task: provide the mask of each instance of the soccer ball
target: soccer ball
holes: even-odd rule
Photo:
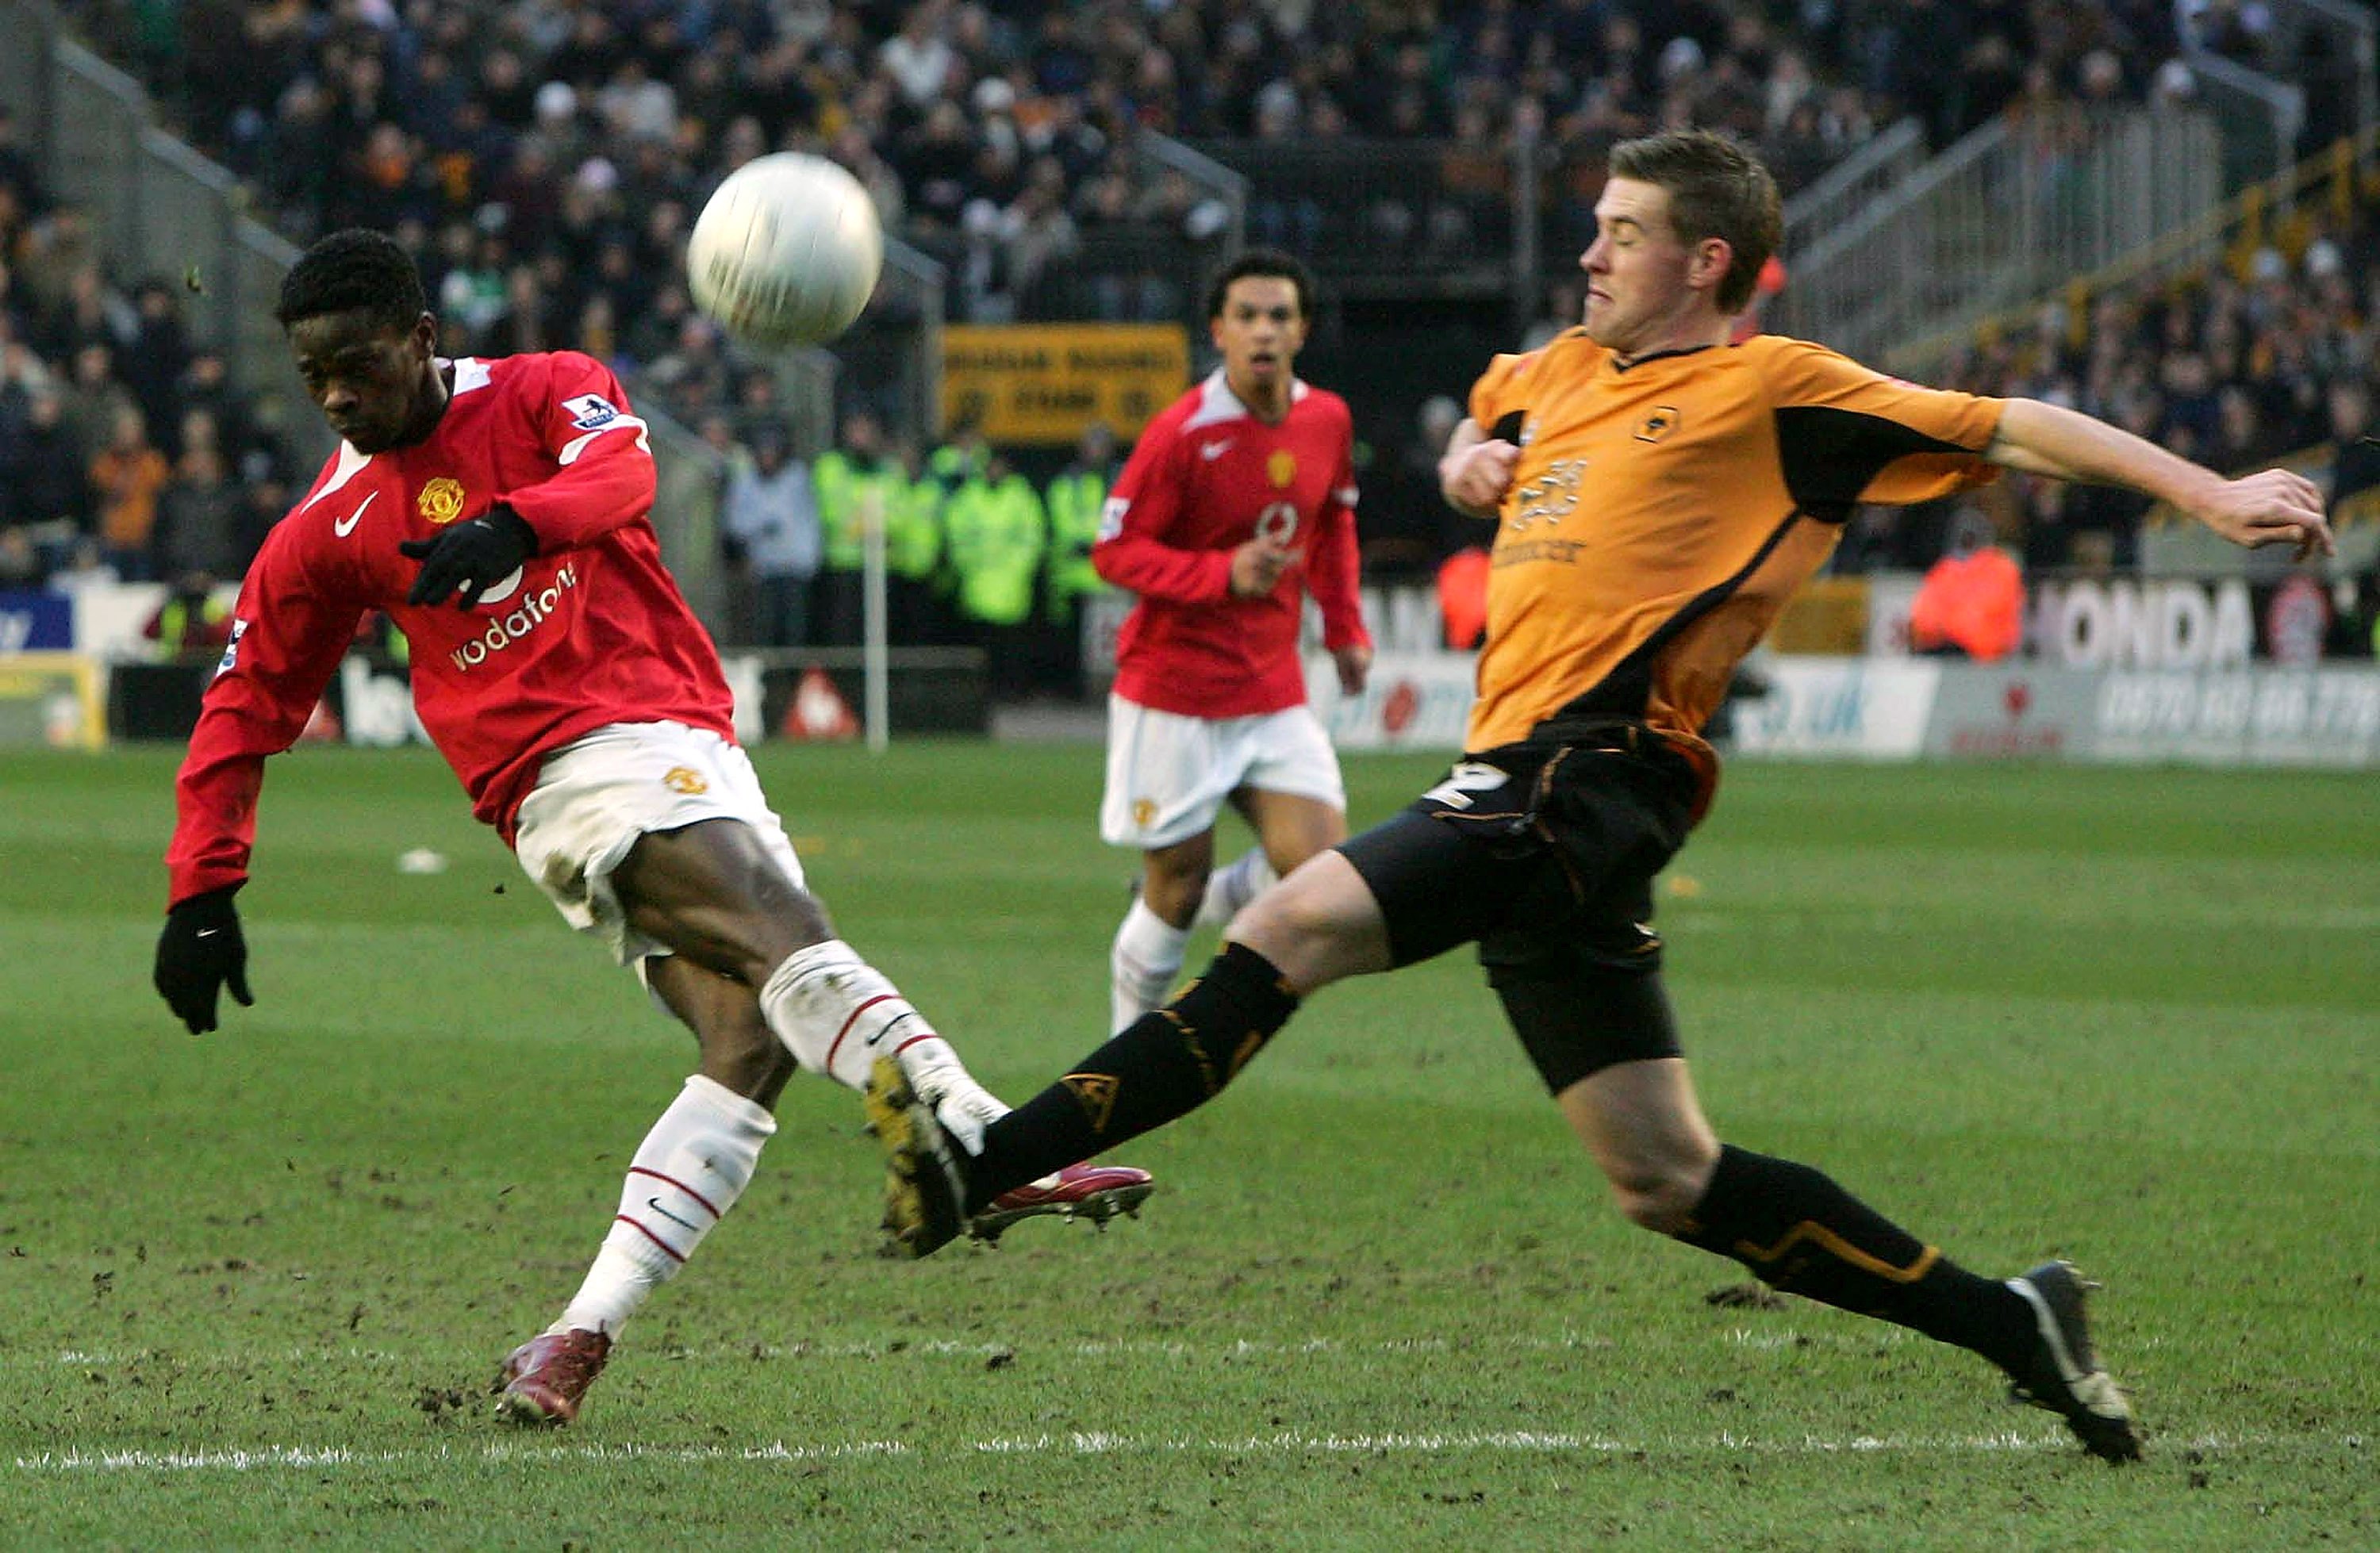
[[[840,334],[857,318],[872,293],[881,268],[883,238],[871,196],[851,174],[832,161],[803,153],[778,153],[754,159],[723,180],[699,213],[688,240],[687,261],[692,303],[739,343],[771,348],[820,343]]]

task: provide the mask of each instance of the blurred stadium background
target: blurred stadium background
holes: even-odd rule
[[[1368,613],[1384,649],[1361,698],[1314,686],[1353,769],[1359,825],[1454,749],[1469,698],[1467,551],[1478,541],[1439,504],[1432,467],[1488,354],[1576,318],[1577,260],[1610,143],[1683,122],[1755,141],[1787,188],[1786,249],[1746,322],[1832,344],[1911,379],[2071,403],[2228,471],[2281,462],[2331,494],[2340,553],[2314,563],[2228,551],[2147,503],[2016,477],[1954,502],[1855,522],[1740,686],[1723,730],[1738,762],[1664,909],[1706,916],[1729,952],[1680,964],[1682,997],[1745,1077],[1721,1098],[1955,1227],[2010,1147],[2048,1147],[2070,1219],[2216,1175],[2252,1200],[2119,1218],[2108,1248],[2144,1290],[2134,1337],[2185,1339],[2271,1312],[2250,1293],[2193,1310],[2199,1268],[2172,1250],[2197,1212],[2204,1241],[2313,1269],[2289,1291],[2291,1353],[2164,1369],[2222,1511],[2101,1520],[2086,1484],[2040,1486],[2052,1428],[1947,1445],[1964,1486],[1826,1484],[1780,1521],[1681,1511],[1723,1474],[1659,1442],[1749,1426],[1709,1415],[1713,1347],[1749,1365],[1769,1341],[1702,1333],[1705,1270],[1620,1232],[1595,1242],[1599,1266],[1528,1276],[1529,1192],[1493,1177],[1525,1078],[1500,1046],[1450,1060],[1386,992],[1355,994],[1279,1088],[1149,1160],[1241,1215],[1125,1257],[1091,1333],[1122,1355],[1185,1297],[1196,1377],[1230,1415],[1169,1413],[1182,1400],[1160,1344],[1135,1386],[1152,1435],[1193,1439],[1188,1498],[1162,1456],[1039,1465],[1117,1420],[1079,1405],[1062,1374],[973,1459],[985,1519],[944,1523],[1017,1546],[1186,1546],[1125,1513],[1067,1519],[1119,1473],[1197,1543],[1491,1546],[1468,1451],[1544,1488],[1533,1450],[1656,1462],[1593,1539],[1658,1546],[1975,1547],[2034,1512],[2034,1546],[2302,1546],[2373,1526],[2369,1245],[2379,912],[2362,778],[2380,759],[2380,18],[2361,0],[0,0],[0,938],[30,952],[0,983],[22,1082],[0,1142],[46,1132],[45,1116],[155,1109],[157,1138],[178,1138],[66,1230],[30,1204],[82,1192],[114,1152],[0,1192],[0,1236],[30,1293],[0,1323],[1,1413],[22,1481],[58,1490],[36,1541],[117,1541],[171,1494],[50,1472],[75,1451],[248,1450],[288,1438],[286,1396],[361,1398],[349,1418],[300,1417],[358,1452],[323,1508],[265,1498],[320,1536],[508,1541],[468,1502],[492,1481],[524,1493],[495,1458],[391,1444],[558,1291],[600,1222],[609,1167],[677,1056],[617,993],[600,1036],[573,1004],[596,971],[574,958],[493,1047],[443,1038],[424,1060],[410,979],[431,963],[458,978],[431,1006],[520,1006],[512,970],[560,937],[516,891],[500,931],[528,936],[486,952],[504,861],[420,752],[328,757],[273,791],[258,940],[278,960],[253,1027],[195,1057],[136,986],[160,888],[174,748],[260,536],[315,471],[326,434],[268,316],[280,273],[312,237],[346,224],[394,231],[419,257],[454,354],[569,346],[609,359],[654,426],[670,563],[722,648],[748,737],[761,745],[857,739],[868,711],[856,525],[880,518],[894,572],[883,712],[894,740],[995,735],[1014,753],[762,749],[763,770],[855,938],[1003,1045],[994,1079],[1026,1083],[1076,1052],[1120,893],[1090,830],[1096,755],[1017,747],[1098,737],[1111,642],[1125,603],[1086,578],[1098,498],[1135,431],[1208,364],[1202,293],[1244,246],[1285,247],[1325,287],[1302,370],[1358,417]],[[154,1205],[232,1181],[259,1206],[366,1168],[309,1107],[353,1117],[375,1161],[452,1159],[451,1214],[525,1177],[478,1099],[555,1054],[595,1050],[608,1121],[546,1179],[529,1271],[481,1308],[507,1241],[439,1265],[415,1315],[232,1275],[368,1262],[408,1187],[353,1193],[327,1247],[223,1221],[172,1246]],[[750,1357],[805,1355],[817,1456],[900,1448],[843,1417],[884,1389],[937,1430],[935,1398],[1001,1408],[980,1373],[1081,1329],[999,1329],[986,1311],[1063,1311],[1081,1248],[969,1265],[922,1294],[930,1345],[875,1307],[845,1152],[822,1185],[797,1165],[795,1245],[820,1268],[824,1313],[760,1319]],[[682,241],[724,174],[774,150],[834,157],[874,191],[892,239],[883,285],[861,323],[831,349],[750,357],[687,308]],[[746,1470],[780,1401],[734,1353],[759,1275],[707,1264],[683,1301],[686,1365],[599,1394],[594,1418],[680,1452],[626,1471]],[[1597,1384],[1660,1421],[1538,1438],[1577,1398],[1490,1364],[1519,1418],[1466,1393],[1467,1344],[1536,1338],[1549,1285],[1590,1322],[1587,1345],[1646,1345],[1652,1369]],[[310,734],[326,745],[406,746],[405,644],[362,633]],[[1235,1149],[1280,1181],[1318,1108],[1357,1108],[1333,1146],[1390,1177],[1320,1209],[1237,1183]],[[104,1341],[111,1289],[140,1288],[116,1241],[157,1237],[160,1267],[224,1263],[183,1325]],[[1763,1389],[1770,1438],[1852,1440],[1827,1409],[1871,1383],[1870,1355],[1824,1326],[1820,1386]],[[1295,1356],[1306,1320],[1354,1280],[1390,1377],[1316,1374]],[[1380,1138],[1437,1136],[1507,1211],[1493,1235],[1444,1184],[1402,1200]],[[2074,1094],[2118,1119],[2084,1147],[2005,1098],[1985,1122],[1949,1073]],[[580,1453],[524,1499],[558,1536],[601,1524],[618,1463]],[[1859,1058],[1875,1102],[1823,1101],[1794,1081],[1846,1028],[1897,1032],[1910,1050]],[[1316,1481],[1367,1418],[1426,1460],[1418,1488]],[[1045,539],[1031,555],[952,543],[988,503],[1029,504]],[[1983,1428],[1894,1389],[1872,1416],[1887,1440]],[[323,1009],[357,1003],[341,1037],[358,1068],[281,1090],[314,1050]],[[378,891],[403,849],[457,860],[434,900]],[[1290,1494],[1234,1528],[1204,1490],[1239,1472]],[[1466,971],[1439,969],[1415,996],[1494,1024]],[[1516,1546],[1573,1525],[1558,1491],[1512,1514]],[[839,1465],[841,1491],[902,1494],[898,1461]],[[68,1011],[56,979],[101,946],[105,987]],[[1410,1227],[1409,1284],[1352,1227]],[[818,1498],[804,1523],[822,1540],[884,1545]],[[213,1410],[187,1438],[139,1366]],[[1894,1172],[1945,1137],[1973,1147],[1934,1182]],[[807,548],[758,541],[769,514],[815,512]],[[1002,944],[1079,973],[1017,989]],[[205,1522],[150,1523],[132,1541],[198,1541]],[[2067,1249],[1971,1219],[1991,1246]],[[2237,1108],[2238,1134],[2201,1118],[2210,1094]],[[969,588],[965,563],[1032,584]]]
[[[1330,708],[1343,744],[1445,747],[1463,699],[1459,555],[1477,540],[1435,499],[1431,460],[1487,355],[1542,337],[1578,313],[1575,262],[1611,141],[1666,123],[1721,124],[1759,143],[1791,192],[1786,249],[1746,325],[1803,334],[1922,381],[2074,403],[2226,470],[2286,460],[2332,491],[2344,543],[2326,566],[2233,553],[2133,498],[2022,479],[1899,519],[1854,523],[1831,573],[1785,622],[1734,734],[1751,747],[1882,756],[2366,763],[2380,747],[2380,680],[2369,673],[2380,608],[2380,448],[2369,444],[2380,247],[2373,7],[2340,0],[1864,4],[1861,0],[1556,0],[1457,6],[1371,0],[1185,0],[1165,5],[710,0],[473,5],[376,0],[0,0],[0,577],[7,736],[76,743],[176,734],[245,558],[326,451],[268,313],[295,248],[341,224],[391,229],[419,254],[455,354],[575,346],[611,360],[662,431],[668,555],[740,676],[753,732],[842,735],[860,710],[857,525],[880,512],[892,536],[892,730],[1091,729],[1121,610],[1080,560],[1099,493],[1139,425],[1206,365],[1205,279],[1245,243],[1284,245],[1313,261],[1327,292],[1305,373],[1347,394],[1360,419],[1364,555],[1388,662],[1365,704]],[[834,348],[759,359],[730,346],[686,305],[682,237],[710,186],[745,159],[778,148],[833,155],[874,190],[896,241],[880,297]],[[1928,570],[1986,547],[2021,564],[2022,597],[1963,642],[1908,617]],[[366,639],[322,727],[367,743],[403,737],[401,643]],[[988,503],[1040,513],[1038,553],[951,541]],[[820,514],[823,545],[746,541],[778,509]],[[1994,587],[1954,564],[1938,588]]]

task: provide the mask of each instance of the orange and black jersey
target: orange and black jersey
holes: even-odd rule
[[[2001,401],[1912,386],[1815,345],[1774,335],[1617,362],[1611,352],[1574,329],[1531,354],[1497,357],[1471,391],[1469,415],[1479,426],[1521,446],[1492,550],[1488,628],[1466,746],[1478,752],[1522,741],[1553,717],[1642,720],[1688,754],[1709,779],[1717,768],[1698,731],[1720,701],[1736,663],[1759,641],[1790,597],[1826,560],[1855,504],[1925,501],[1991,479],[1995,469],[1980,457],[1997,430]]]

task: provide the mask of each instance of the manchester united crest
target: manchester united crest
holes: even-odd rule
[[[1297,470],[1296,457],[1288,449],[1277,449],[1269,455],[1266,466],[1266,475],[1274,488],[1286,490],[1293,483]]]
[[[423,485],[418,498],[418,508],[421,516],[433,524],[442,526],[453,522],[462,514],[466,502],[466,492],[460,482],[450,477],[436,477]]]

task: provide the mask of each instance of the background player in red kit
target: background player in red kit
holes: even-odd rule
[[[246,880],[264,758],[296,740],[367,610],[386,610],[410,640],[412,692],[423,726],[528,873],[576,928],[600,937],[698,1037],[700,1066],[637,1150],[612,1231],[562,1319],[509,1356],[500,1382],[505,1414],[525,1423],[571,1420],[625,1320],[684,1263],[744,1189],[774,1123],[771,1109],[796,1064],[861,1088],[875,1060],[891,1059],[944,1123],[972,1134],[1004,1110],[891,983],[835,936],[732,732],[732,699],[710,639],[663,566],[649,514],[656,478],[645,429],[605,367],[577,352],[442,360],[413,261],[388,237],[352,230],[322,238],[288,273],[277,309],[306,386],[342,443],[303,501],[273,531],[246,577],[232,632],[178,778],[168,915],[154,963],[156,987],[194,1034],[215,1029],[218,989],[250,1004],[235,893]],[[1148,1195],[1147,1174],[1081,1169],[1044,1178],[990,1221],[1075,1208],[1101,1216]]]
[[[1164,1000],[1196,921],[1227,922],[1262,887],[1346,836],[1342,782],[1328,736],[1307,705],[1297,642],[1306,591],[1318,601],[1342,686],[1350,696],[1363,689],[1373,651],[1359,612],[1351,419],[1343,399],[1296,380],[1293,366],[1308,331],[1314,285],[1304,266],[1285,254],[1260,249],[1243,254],[1218,277],[1208,297],[1211,335],[1224,363],[1146,428],[1107,504],[1092,563],[1102,578],[1140,596],[1120,632],[1101,823],[1103,840],[1144,851],[1144,876],[1111,949],[1112,1025],[1119,1030]],[[1259,845],[1220,873],[1213,872],[1213,827],[1227,798],[1257,833]]]

